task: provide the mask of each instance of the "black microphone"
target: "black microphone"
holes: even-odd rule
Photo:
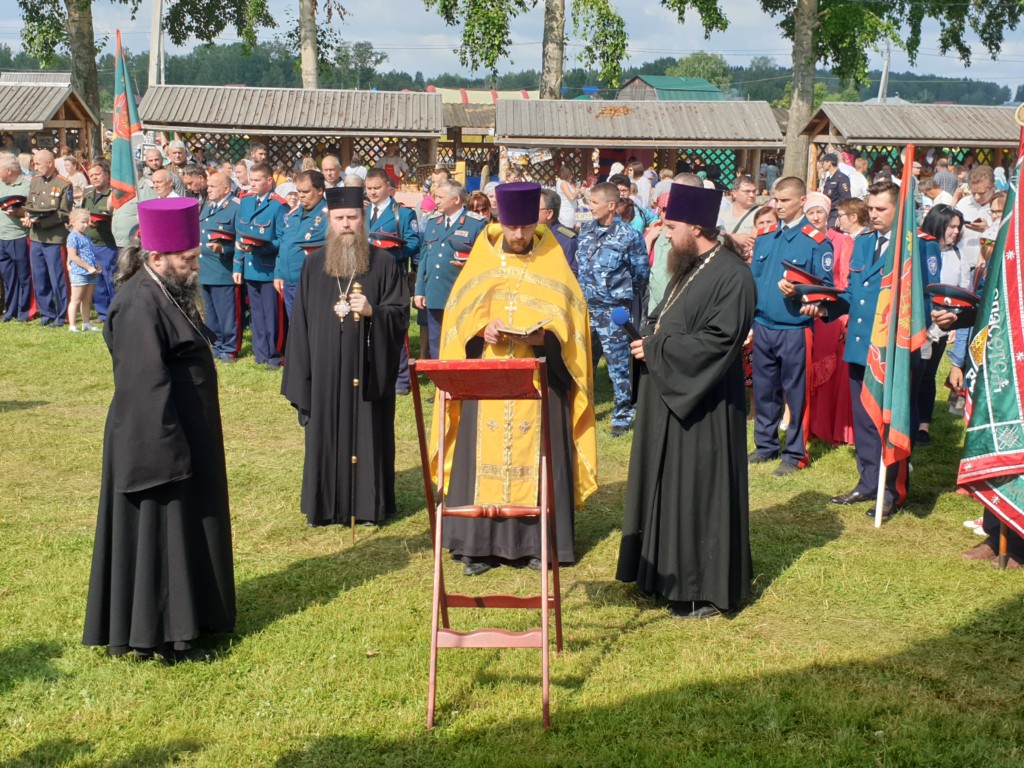
[[[632,322],[630,314],[628,310],[622,307],[617,307],[612,310],[611,317],[612,321],[623,329],[631,341],[641,340],[642,336]]]

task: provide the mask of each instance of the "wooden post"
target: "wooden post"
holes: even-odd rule
[[[1000,570],[1006,570],[1008,563],[1008,544],[1007,527],[1004,522],[1000,522],[999,542],[998,565]]]
[[[761,161],[761,149],[754,149],[752,155],[750,173],[758,189],[758,195],[762,194],[761,193],[760,167]]]
[[[343,136],[341,140],[341,152],[342,156],[340,160],[343,168],[350,163],[353,152],[353,137],[349,136]],[[368,161],[368,158],[364,158],[364,162]]]
[[[808,190],[816,190],[818,185],[817,180],[818,156],[819,152],[818,145],[812,141],[809,146],[808,155],[808,169],[806,182]]]

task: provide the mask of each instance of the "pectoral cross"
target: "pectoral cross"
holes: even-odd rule
[[[515,298],[513,296],[509,302],[504,308],[509,314],[509,323],[511,324],[513,320],[513,316],[515,312],[518,308],[518,306],[515,302]]]

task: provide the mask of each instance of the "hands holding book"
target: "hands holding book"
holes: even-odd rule
[[[543,333],[543,326],[547,319],[538,322],[527,328],[519,328],[507,325],[500,319],[493,319],[484,329],[482,333],[485,343],[494,344],[512,339],[521,343],[533,346],[540,346],[544,344]]]

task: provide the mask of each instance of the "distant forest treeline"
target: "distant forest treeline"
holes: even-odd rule
[[[301,87],[298,60],[281,42],[266,42],[245,55],[241,43],[197,47],[187,54],[169,56],[166,60],[166,82],[170,84],[245,85],[256,87]],[[422,72],[382,71],[376,63],[383,56],[366,43],[353,45],[354,53],[343,66],[329,67],[320,74],[320,88],[376,88],[380,90],[424,90],[427,85],[458,88],[538,89],[540,71],[531,69],[501,75],[495,80],[446,74],[425,78]],[[888,95],[919,103],[944,102],[979,105],[1000,105],[1010,100],[1010,88],[990,82],[910,73],[890,73]],[[755,57],[748,66],[731,66],[718,81],[733,98],[768,101],[777,105],[787,105],[792,70],[769,57]],[[863,100],[876,95],[881,72],[871,71],[869,85],[850,89],[825,70],[819,70],[816,100]],[[612,97],[617,90],[599,82],[596,72],[577,68],[564,73],[564,98],[572,98],[596,91],[599,96]],[[680,72],[681,60],[666,56],[625,70],[622,82],[638,74],[663,75],[669,71]],[[105,112],[113,106],[113,55],[107,53],[98,59],[102,105]],[[38,70],[38,61],[22,52],[15,53],[9,46],[0,44],[0,70]],[[148,53],[128,53],[129,69],[137,97],[144,95],[148,74]],[[70,62],[66,57],[58,59],[53,69],[70,71]],[[1024,85],[1014,94],[1017,101],[1024,100]]]

